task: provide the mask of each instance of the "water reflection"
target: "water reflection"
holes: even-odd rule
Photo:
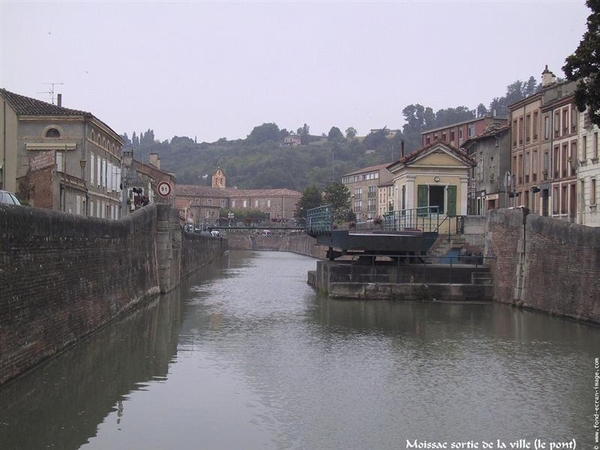
[[[78,449],[96,434],[98,426],[110,412],[116,412],[119,422],[125,413],[124,403],[132,391],[147,389],[149,383],[166,381],[170,364],[176,361],[177,343],[184,311],[181,306],[179,289],[134,311],[118,322],[112,324],[25,375],[0,389],[0,449],[41,449],[45,448]],[[205,279],[218,272],[219,267],[210,267],[195,277]],[[189,279],[186,284],[195,283],[196,279]],[[182,291],[187,291],[184,284]]]
[[[350,301],[333,301],[317,296],[306,283],[306,272],[316,266],[314,260],[287,253],[232,253],[224,268],[214,267],[176,291],[101,332],[0,391],[0,448],[23,449],[57,448],[90,450],[112,448],[155,450],[168,448],[197,449],[261,448],[266,449],[404,449],[406,439],[457,440],[577,439],[578,448],[591,448],[590,418],[593,412],[593,360],[600,352],[599,329],[503,305]]]

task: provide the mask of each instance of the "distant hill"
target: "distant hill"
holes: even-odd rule
[[[421,146],[421,132],[489,114],[499,117],[507,115],[509,105],[537,91],[539,86],[534,78],[530,77],[526,83],[518,80],[509,85],[505,96],[493,98],[488,109],[482,104],[472,110],[464,106],[442,109],[435,113],[431,108],[416,104],[406,106],[402,111],[405,123],[401,130],[391,130],[386,127],[373,131],[362,137],[346,138],[337,127],[333,127],[327,136],[311,136],[307,124],[297,130],[296,136],[300,137],[303,145],[295,146],[283,145],[284,139],[293,134],[273,123],[256,126],[246,139],[230,141],[224,138],[214,143],[198,143],[188,137],[175,137],[170,141],[159,142],[154,139],[154,132],[150,129],[136,137],[135,131],[131,139],[125,134],[125,149],[133,149],[135,159],[148,163],[150,153],[157,153],[161,161],[161,168],[175,174],[179,184],[209,185],[214,171],[220,167],[226,172],[228,186],[249,189],[265,189],[286,188],[300,191],[313,184],[322,189],[332,182],[340,180],[343,175],[361,168],[399,160],[402,143],[407,154]],[[350,128],[353,137],[356,130]]]

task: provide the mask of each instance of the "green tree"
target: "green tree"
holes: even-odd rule
[[[421,147],[421,133],[425,130],[435,128],[435,114],[431,108],[418,104],[412,104],[405,107],[402,112],[406,123],[403,127],[403,132],[405,143],[406,155],[415,149]]]
[[[141,146],[145,146],[154,144],[155,140],[155,138],[153,130],[149,129],[148,129],[146,133],[141,133],[140,138],[140,144]]]
[[[435,120],[433,128],[438,128],[457,123],[463,122],[475,118],[475,113],[464,106],[458,106],[460,107],[442,109],[438,111],[435,115]],[[423,131],[427,130],[426,127]]]
[[[366,149],[369,150],[376,149],[382,146],[387,142],[386,134],[386,130],[384,127],[383,129],[376,131],[370,133],[364,138],[363,143]]]
[[[334,126],[330,130],[327,137],[328,141],[338,141],[343,139],[344,137],[342,133],[339,128]]]
[[[302,145],[306,145],[309,143],[310,139],[310,127],[305,123],[302,128],[298,128],[297,133],[301,138],[301,143]]]
[[[302,196],[298,204],[297,217],[302,219],[306,218],[306,214],[308,210],[316,207],[321,206],[323,200],[322,197],[321,192],[316,185],[312,185],[302,190]]]
[[[269,141],[280,141],[280,131],[278,126],[274,123],[265,123],[261,125],[254,128],[248,137],[247,141],[254,144],[260,144]]]
[[[568,81],[578,81],[575,93],[575,102],[579,111],[583,111],[587,108],[591,122],[600,126],[600,0],[587,0],[586,4],[592,12],[588,17],[587,24],[588,28],[575,52],[566,58],[566,64],[562,67]]]
[[[331,184],[325,189],[324,200],[324,204],[331,204],[333,208],[334,221],[338,222],[342,222],[346,220],[351,205],[350,192],[346,186],[339,182]]]
[[[355,138],[357,134],[357,130],[353,127],[350,127],[346,129],[346,138],[350,139],[354,139]]]
[[[477,108],[477,117],[483,117],[489,114],[486,106],[481,103],[480,103]]]
[[[507,86],[506,94],[504,97],[494,98],[490,104],[490,112],[497,117],[506,117],[509,113],[509,105],[517,102],[530,95],[534,94],[539,88],[537,82],[533,76],[530,76],[527,82],[524,82],[520,80],[516,80],[516,81]]]

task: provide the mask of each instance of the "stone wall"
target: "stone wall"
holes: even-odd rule
[[[305,234],[289,234],[262,236],[249,233],[232,233],[228,234],[229,248],[233,250],[273,251],[287,251],[313,257],[319,259],[326,259],[327,248],[316,245],[316,240]]]
[[[118,221],[93,218],[28,207],[18,207],[0,204],[0,384],[18,375],[142,303],[177,286],[181,278],[221,255],[227,244],[218,239],[186,238],[182,249],[182,232],[178,224],[177,214],[167,205],[149,205]]]
[[[508,303],[588,322],[600,323],[600,229],[573,224],[532,214],[527,215],[525,226],[522,210],[493,210],[488,216],[486,241],[487,245],[486,254],[495,256],[496,260],[491,265],[495,287],[494,298],[498,302]]]

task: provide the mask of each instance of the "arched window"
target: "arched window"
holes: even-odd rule
[[[50,138],[60,138],[60,132],[58,129],[54,128],[47,129],[45,137]]]

